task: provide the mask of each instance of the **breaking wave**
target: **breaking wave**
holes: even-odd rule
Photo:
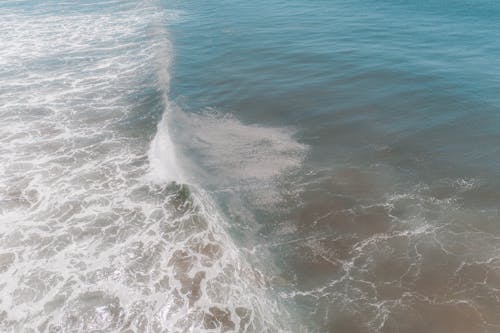
[[[162,9],[156,3],[110,1],[103,3],[72,5],[65,3],[40,5],[36,8],[5,5],[0,15],[0,78],[3,82],[0,95],[0,153],[2,157],[0,187],[0,282],[0,331],[34,330],[56,332],[101,330],[106,331],[168,332],[233,331],[244,332],[284,330],[284,311],[268,294],[265,274],[251,266],[224,229],[226,222],[207,193],[193,184],[187,186],[169,130],[169,110],[174,106],[168,99],[169,71],[173,51],[165,27],[183,14]]]

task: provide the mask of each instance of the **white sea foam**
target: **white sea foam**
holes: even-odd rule
[[[110,1],[94,8],[91,3],[82,4],[54,3],[38,5],[35,12],[14,6],[0,12],[0,118],[2,122],[0,129],[0,285],[0,331],[89,331],[93,330],[150,332],[165,331],[181,332],[222,331],[280,331],[282,326],[276,318],[283,315],[281,308],[267,297],[264,276],[247,263],[223,228],[224,222],[205,192],[181,185],[171,185],[170,181],[182,182],[183,177],[169,133],[168,70],[171,58],[171,48],[164,26],[179,15],[160,9],[155,3],[115,2]],[[153,121],[164,111],[164,115],[157,128]]]

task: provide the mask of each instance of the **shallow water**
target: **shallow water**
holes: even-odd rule
[[[500,333],[500,227],[499,138],[500,83],[499,4],[487,0],[388,1],[187,1],[151,1],[61,2],[7,1],[0,4],[0,157],[0,331],[13,332],[220,332],[429,332]]]

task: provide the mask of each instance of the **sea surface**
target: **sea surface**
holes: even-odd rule
[[[202,0],[4,0],[0,2],[0,332],[195,332],[394,333],[500,333],[500,2],[493,0]]]

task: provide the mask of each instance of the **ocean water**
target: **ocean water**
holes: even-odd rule
[[[354,0],[189,1],[169,0],[117,1],[4,0],[0,4],[0,332],[171,332],[500,333],[500,42],[500,3],[490,0]]]

